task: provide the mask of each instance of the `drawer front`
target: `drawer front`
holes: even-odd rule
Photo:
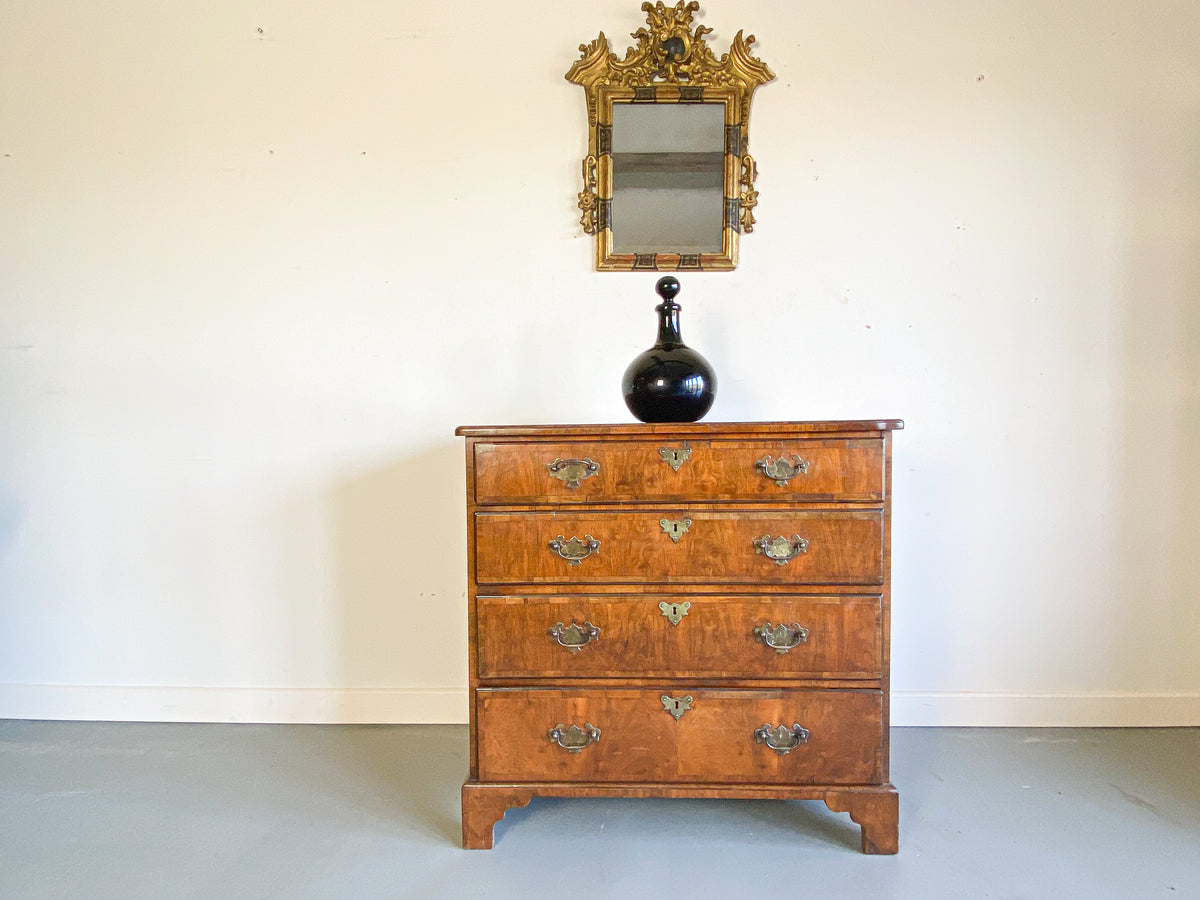
[[[545,443],[476,443],[475,448],[475,499],[479,505],[706,500],[761,501],[881,500],[884,492],[884,440],[868,439],[721,441],[654,441],[608,441]]]
[[[602,511],[507,513],[477,513],[475,517],[476,582],[480,584],[560,583],[569,584],[631,583],[794,584],[881,584],[883,580],[882,511],[735,512],[660,510],[606,512]],[[666,529],[685,526],[686,532],[672,534]],[[755,545],[765,537],[769,546]]]
[[[850,691],[675,689],[670,691],[603,689],[573,691],[556,689],[479,689],[476,693],[479,779],[493,781],[584,781],[607,782],[658,781],[689,783],[869,784],[882,781],[882,694],[878,691]],[[790,731],[762,739],[755,733],[765,725],[772,732],[781,725]],[[686,705],[677,719],[662,698]],[[808,732],[803,743],[791,729],[796,724]]]
[[[773,677],[850,678],[877,679],[881,676],[881,602],[879,596],[772,596],[736,597],[650,594],[620,597],[559,596],[477,597],[477,669],[480,678],[684,677],[769,678]]]

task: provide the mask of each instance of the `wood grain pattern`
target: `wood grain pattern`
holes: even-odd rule
[[[488,816],[493,823],[498,822],[508,808],[527,805],[532,797],[570,797],[716,799],[778,799],[823,801],[833,812],[851,812],[851,821],[860,826],[860,844],[865,854],[893,854],[898,852],[898,794],[891,783],[867,786],[690,784],[595,783],[568,782],[481,783],[469,781],[463,785],[463,810],[470,810],[473,825],[480,825]],[[472,832],[472,838],[476,843],[468,844],[464,829],[464,847],[487,848],[492,847],[492,833]]]
[[[789,678],[804,677],[878,679],[881,673],[880,596],[707,596],[649,593],[615,598],[580,595],[478,597],[478,674],[481,679],[541,677],[545,678],[650,677]],[[807,640],[783,654],[772,649],[754,635],[754,628],[770,621],[773,625],[797,623],[809,630]],[[549,637],[548,630],[558,623],[593,624],[601,633],[581,648],[573,651]],[[686,614],[674,625],[663,615],[659,603],[688,602]]]
[[[880,742],[881,691],[686,689],[678,687],[668,690],[637,690],[479,689],[478,698],[481,780],[551,780],[679,782],[693,781],[861,784],[881,781]],[[810,732],[809,740],[783,755],[754,740],[754,730],[767,723],[773,726],[799,724]],[[578,752],[566,751],[549,739],[547,731],[559,724],[599,727],[601,739]],[[663,695],[692,697],[691,706],[677,721],[660,701]]]
[[[507,786],[482,791],[479,786],[468,782],[463,785],[461,798],[462,806],[462,845],[464,849],[491,849],[493,845],[494,826],[505,814],[509,808],[527,806],[534,793],[514,786]]]
[[[891,432],[904,426],[898,419],[836,422],[463,427],[466,450],[470,716],[470,772],[462,791],[464,847],[491,847],[494,826],[507,809],[537,796],[678,797],[768,797],[821,800],[859,825],[864,853],[893,853],[898,845],[898,796],[888,780],[888,698],[890,667]],[[804,488],[777,486],[749,468],[756,458],[797,454],[809,460],[812,478]],[[754,640],[756,620],[809,627],[809,641],[781,655]],[[782,755],[752,740],[755,728],[797,722],[810,729],[810,741]],[[546,461],[587,456],[600,462],[600,474],[572,489],[544,473]],[[753,540],[765,534],[808,538],[809,550],[783,566],[754,551]],[[600,741],[574,754],[550,742],[552,726],[589,723],[601,729]],[[557,535],[601,540],[599,551],[574,566],[545,546]],[[555,643],[546,631],[558,622],[594,625],[600,632],[576,652]],[[694,455],[675,473],[656,451],[687,440]],[[677,719],[663,707],[661,697],[692,697],[693,706]],[[662,617],[659,602],[692,604],[677,626]],[[663,519],[693,521],[677,544],[661,529]]]
[[[880,511],[781,512],[773,511],[714,511],[658,507],[635,512],[596,510],[543,513],[477,513],[475,517],[476,557],[475,580],[480,584],[515,584],[530,582],[576,584],[607,583],[738,584],[772,583],[879,584],[883,582],[882,515]],[[755,540],[767,534],[773,537],[798,535],[809,542],[807,550],[783,566],[755,550]],[[575,566],[551,552],[547,543],[559,535],[584,539],[587,534],[600,541],[600,550]],[[676,543],[662,530],[661,519],[692,519],[688,532]]]
[[[735,423],[728,422],[666,423],[642,424],[560,425],[458,426],[455,435],[473,438],[558,439],[564,437],[584,437],[590,439],[644,438],[651,435],[714,436],[770,435],[776,437],[791,434],[803,435],[861,433],[865,436],[904,428],[904,421],[897,419],[880,420],[845,420]]]
[[[720,497],[730,500],[779,502],[831,500],[879,501],[883,495],[884,442],[881,438],[821,440],[798,438],[772,440],[608,441],[476,443],[475,448],[475,502],[481,505],[536,503],[567,504],[645,501],[693,501],[699,497]],[[595,461],[600,471],[572,487],[547,472],[547,465],[558,459],[585,459]],[[769,456],[773,459],[802,457],[808,469],[781,486],[754,467],[755,463]],[[686,442],[691,453],[676,471],[664,461],[659,451],[665,447],[682,448]]]
[[[898,834],[899,800],[897,792],[893,789],[876,792],[852,792],[828,791],[823,799],[832,812],[848,812],[852,820],[861,826],[861,841],[862,851],[867,854],[894,854],[898,852]]]

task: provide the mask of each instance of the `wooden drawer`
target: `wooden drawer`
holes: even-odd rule
[[[503,513],[480,512],[475,515],[475,575],[478,584],[562,583],[567,584],[631,583],[792,584],[880,584],[883,580],[883,511],[729,511],[654,509],[646,510]],[[754,541],[764,537],[791,539],[795,535],[808,542],[806,551],[782,565],[757,549]],[[585,542],[589,537],[599,544],[585,559],[566,560],[549,546],[553,540]],[[678,542],[664,531],[663,520],[691,520]]]
[[[682,449],[685,442],[679,440],[562,442],[478,443],[474,445],[474,500],[479,505],[682,501],[695,500],[764,501],[881,500],[884,493],[884,441],[878,437],[869,439],[783,440],[698,440],[686,442],[691,452],[677,471],[664,460],[661,449]],[[781,484],[759,471],[755,464],[769,456],[772,460],[802,458],[806,471]],[[546,468],[556,460],[591,460],[597,470],[573,486],[550,473]]]
[[[688,677],[733,678],[807,677],[878,679],[881,673],[881,600],[880,596],[691,596],[680,594],[647,594],[630,596],[481,596],[477,598],[477,662],[479,678]],[[756,628],[769,622],[772,626],[787,625],[790,631],[773,639],[774,644],[796,644],[784,653],[772,648],[754,633]],[[579,626],[582,634],[551,635],[555,626]],[[808,631],[801,643],[798,634],[789,628],[794,623]]]
[[[882,693],[874,690],[671,690],[593,689],[589,690],[482,688],[476,694],[479,778],[486,781],[553,781],[707,783],[856,784],[878,783],[882,778]],[[808,731],[807,741],[783,754],[756,740],[755,733],[762,725],[791,727],[796,723]],[[598,740],[573,752],[561,746],[548,734],[559,726],[600,729]],[[678,720],[665,706],[662,697],[692,699]]]

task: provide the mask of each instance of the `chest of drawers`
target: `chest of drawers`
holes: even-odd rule
[[[895,853],[898,845],[898,794],[888,780],[890,501],[891,433],[902,421],[880,421],[458,428],[466,440],[470,697],[470,772],[462,790],[463,846],[490,849],[495,824],[509,807],[525,805],[535,796],[672,797],[818,799],[860,825],[864,853]]]

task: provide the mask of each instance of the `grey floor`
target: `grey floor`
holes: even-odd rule
[[[61,723],[0,721],[0,896],[6,900],[215,898],[565,898],[616,897],[1027,898],[1200,898],[1200,729],[1110,730],[893,729],[892,778],[901,791],[901,853],[893,858],[860,855],[857,827],[817,802],[539,799],[500,822],[493,851],[464,851],[459,847],[458,789],[466,769],[466,729],[458,726],[376,726],[354,727]]]

